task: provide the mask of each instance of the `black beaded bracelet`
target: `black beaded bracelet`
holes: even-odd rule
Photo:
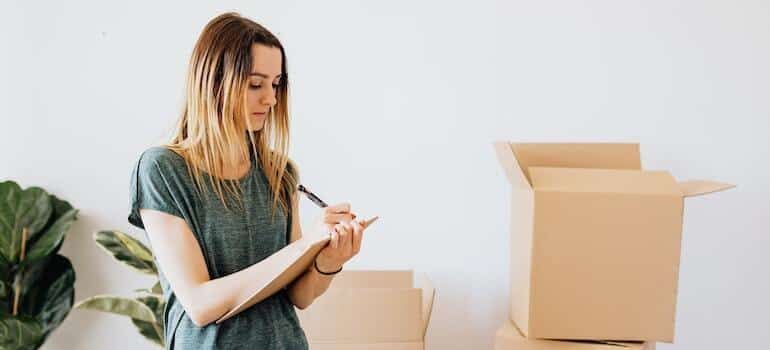
[[[342,265],[337,271],[331,272],[326,272],[322,271],[318,268],[317,261],[318,260],[314,260],[314,267],[317,272],[323,275],[328,275],[326,276],[333,275],[334,275],[342,271]]]

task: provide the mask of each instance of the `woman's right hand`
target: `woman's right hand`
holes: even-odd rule
[[[326,234],[333,233],[336,225],[342,223],[349,223],[356,218],[355,214],[351,212],[351,207],[349,203],[341,203],[333,205],[327,206],[324,210],[319,220],[319,229],[321,234]]]

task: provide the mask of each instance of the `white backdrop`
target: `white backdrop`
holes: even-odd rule
[[[111,261],[90,239],[98,229],[120,229],[144,238],[126,222],[130,169],[141,151],[164,140],[179,110],[187,61],[198,34],[210,17],[234,9],[274,30],[287,47],[293,99],[292,157],[300,166],[305,183],[330,202],[349,200],[360,213],[380,214],[383,220],[369,231],[363,251],[348,268],[412,268],[429,273],[437,288],[437,299],[427,339],[428,349],[488,349],[495,330],[507,316],[508,280],[508,186],[494,158],[491,142],[500,139],[531,141],[640,141],[646,169],[668,169],[678,178],[708,178],[738,183],[737,190],[686,200],[676,342],[659,349],[770,349],[770,259],[768,252],[770,153],[770,2],[765,0],[547,1],[385,2],[256,1],[196,2],[29,2],[4,0],[0,7],[0,179],[14,179],[24,187],[38,185],[74,203],[81,215],[62,248],[77,268],[76,300],[100,293],[117,293],[147,286],[149,281]],[[125,318],[74,309],[44,349],[152,349]],[[301,209],[305,223],[318,212],[305,201]]]

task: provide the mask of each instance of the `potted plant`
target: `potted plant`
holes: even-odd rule
[[[141,335],[160,346],[164,346],[163,310],[165,306],[165,302],[159,282],[156,282],[151,288],[134,290],[135,295],[131,298],[115,295],[97,295],[76,303],[75,308],[96,310],[126,316],[130,319]],[[127,234],[112,230],[103,230],[95,233],[93,237],[97,244],[101,247],[117,261],[140,273],[158,276],[158,272],[154,262],[152,251],[139,241]]]
[[[68,258],[58,254],[65,235],[79,212],[66,202],[38,187],[21,188],[15,181],[0,182],[0,350],[38,349],[47,338],[63,321],[71,310],[74,299],[75,272]]]

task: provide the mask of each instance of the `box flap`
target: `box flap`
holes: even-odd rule
[[[670,195],[679,196],[681,192],[674,178],[666,171],[651,171],[604,169],[555,168],[539,167],[530,167],[530,173],[535,191],[585,192],[602,193],[625,193]]]
[[[528,168],[533,167],[586,168],[613,169],[641,170],[641,160],[639,148],[639,144],[631,143],[511,143],[510,146],[519,165],[527,179],[530,180]]]
[[[430,320],[432,313],[433,306],[435,297],[435,289],[425,273],[420,273],[415,276],[415,287],[422,289],[422,310],[423,332],[423,337],[425,336]]]
[[[412,288],[414,285],[414,275],[413,271],[407,270],[385,270],[381,271],[373,270],[349,270],[335,276],[328,289],[353,288]]]
[[[506,175],[506,177],[514,188],[523,189],[530,189],[531,187],[522,169],[514,156],[513,150],[508,142],[504,142],[500,141],[493,144],[496,152],[497,158]]]
[[[363,343],[404,342],[417,342],[423,340],[432,309],[434,290],[428,279],[421,274],[416,274],[411,271],[343,271],[335,278],[327,291],[315,300],[309,308],[297,312],[310,342]]]
[[[725,190],[735,187],[735,185],[731,184],[717,182],[713,181],[703,180],[689,180],[687,181],[679,182],[679,186],[682,192],[683,197],[691,197],[701,195],[708,194]]]

